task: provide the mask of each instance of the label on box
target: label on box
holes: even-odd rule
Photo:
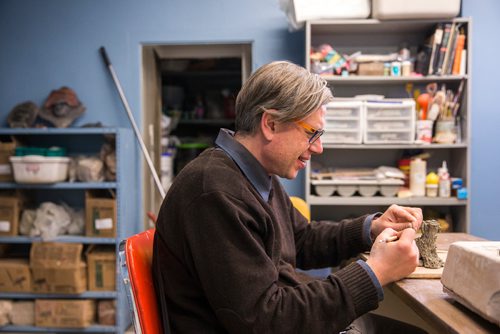
[[[12,174],[12,172],[10,164],[0,164],[0,175],[8,175]]]
[[[11,229],[11,223],[8,221],[0,221],[0,232],[9,232]]]
[[[95,222],[95,227],[97,230],[106,229],[112,229],[113,227],[113,222],[112,218],[105,218],[101,219],[96,219]]]

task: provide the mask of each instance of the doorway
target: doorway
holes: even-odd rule
[[[166,44],[142,45],[142,115],[144,140],[164,187],[168,188],[170,182],[183,167],[206,148],[212,146],[220,128],[234,129],[234,102],[243,82],[249,77],[252,69],[251,50],[251,42],[240,43],[214,44]],[[157,214],[162,200],[148,169],[143,167],[143,207],[147,213]],[[153,227],[151,218],[145,218],[145,228]]]

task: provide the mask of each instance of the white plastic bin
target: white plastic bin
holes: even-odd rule
[[[362,144],[363,105],[363,102],[356,100],[347,100],[330,102],[326,107],[327,109],[325,117],[326,123],[324,129],[325,133],[322,137],[322,143],[343,144]]]
[[[302,26],[304,22],[308,20],[331,19],[355,19],[368,18],[370,14],[371,8],[370,0],[351,0],[347,1],[343,0],[279,0],[281,9],[285,12],[291,26],[296,29]]]
[[[70,158],[66,157],[51,157],[32,155],[26,156],[11,156],[10,159],[13,167],[14,177],[15,181],[19,183],[53,183],[65,181],[68,175],[68,169]]]
[[[415,103],[413,99],[386,99],[378,101],[367,101],[365,104],[365,123],[363,127],[363,140],[365,144],[382,144],[405,143],[413,143],[415,138]]]
[[[377,19],[383,20],[400,19],[447,19],[455,17],[460,13],[460,0],[425,0],[413,1],[391,0],[372,0],[372,16]]]

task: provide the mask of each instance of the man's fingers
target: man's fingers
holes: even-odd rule
[[[399,232],[391,228],[385,228],[377,237],[375,243],[383,241],[389,239],[394,236],[398,236],[399,238]]]
[[[410,208],[402,207],[398,207],[397,210],[398,220],[399,218],[402,222],[405,221],[410,222],[412,223],[417,221],[417,217],[413,214],[412,213]]]
[[[414,240],[416,235],[416,231],[412,228],[407,228],[401,231],[399,236],[400,240],[405,240],[412,241]]]

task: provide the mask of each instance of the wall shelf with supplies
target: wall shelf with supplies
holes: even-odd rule
[[[124,333],[130,325],[129,308],[124,288],[118,272],[118,247],[121,240],[138,232],[142,226],[141,222],[134,218],[136,209],[134,189],[136,185],[130,178],[135,178],[136,172],[134,161],[135,149],[133,133],[130,129],[116,128],[74,128],[18,129],[0,128],[0,138],[1,142],[12,142],[23,147],[63,147],[69,157],[99,156],[104,145],[111,145],[116,169],[113,173],[114,177],[102,182],[65,181],[54,183],[35,183],[31,184],[6,181],[0,182],[0,195],[18,200],[15,211],[21,221],[21,214],[28,209],[34,212],[45,202],[64,203],[73,209],[82,213],[83,232],[73,235],[61,233],[53,237],[42,239],[40,235],[31,236],[32,228],[21,233],[17,222],[10,221],[11,230],[0,234],[1,260],[15,262],[30,281],[30,285],[20,288],[13,286],[0,290],[0,299],[23,303],[43,301],[49,303],[61,300],[80,305],[93,305],[95,315],[84,328],[63,328],[54,322],[54,326],[9,324],[0,328],[0,332],[16,332],[31,333],[42,332],[65,333]],[[80,290],[63,291],[54,284],[48,283],[42,287],[35,282],[31,253],[33,245],[46,245],[46,252],[51,247],[74,249],[81,246],[79,259],[85,267],[85,287]],[[97,225],[96,221],[101,217],[94,209],[101,210],[105,200],[113,202],[112,210],[110,204],[105,208],[112,218],[106,218],[113,225],[111,234],[96,232],[89,233],[89,226]],[[112,312],[110,321],[98,323],[98,309],[102,302],[107,303],[107,310]],[[100,277],[90,283],[90,252],[98,249],[93,258],[94,277]],[[93,210],[89,220],[86,216],[90,198],[98,203]],[[89,192],[110,195],[109,199],[86,197]],[[106,285],[98,286],[97,280],[106,281]],[[83,313],[88,314],[90,307],[86,306]],[[96,268],[107,266],[107,271]],[[50,319],[57,318],[54,311]],[[83,281],[83,273],[79,278],[79,282]],[[114,305],[114,312],[109,306]]]
[[[447,198],[437,197],[387,197],[377,192],[375,196],[364,196],[359,192],[344,197],[337,191],[330,195],[326,192],[316,192],[315,187],[317,170],[375,169],[381,166],[397,167],[399,162],[404,156],[422,154],[426,156],[427,172],[437,170],[445,159],[452,177],[461,178],[465,186],[470,189],[470,117],[471,109],[470,80],[472,76],[470,69],[471,33],[471,18],[457,18],[450,20],[427,19],[423,20],[398,20],[382,21],[374,19],[358,20],[316,20],[306,22],[305,33],[306,46],[305,53],[305,65],[311,71],[317,71],[318,51],[322,45],[328,44],[332,53],[347,56],[358,53],[371,55],[390,54],[398,53],[404,47],[413,59],[428,45],[428,53],[433,43],[433,37],[438,27],[456,27],[457,36],[459,31],[466,36],[464,46],[467,53],[464,73],[437,75],[433,73],[390,76],[385,74],[359,75],[355,73],[320,74],[327,80],[335,98],[351,98],[357,95],[379,95],[393,99],[416,99],[415,91],[426,92],[426,87],[430,84],[436,83],[439,89],[444,88],[457,92],[461,84],[463,90],[457,122],[460,135],[454,142],[436,143],[420,143],[416,142],[398,143],[394,142],[366,144],[366,138],[360,143],[325,142],[322,137],[324,152],[320,155],[313,155],[306,168],[305,185],[306,200],[310,206],[312,219],[324,219],[337,220],[376,211],[383,211],[392,204],[422,207],[424,215],[442,218],[450,222],[450,230],[460,232],[470,232],[470,198],[459,199],[455,196]],[[416,111],[420,110],[417,102]]]

